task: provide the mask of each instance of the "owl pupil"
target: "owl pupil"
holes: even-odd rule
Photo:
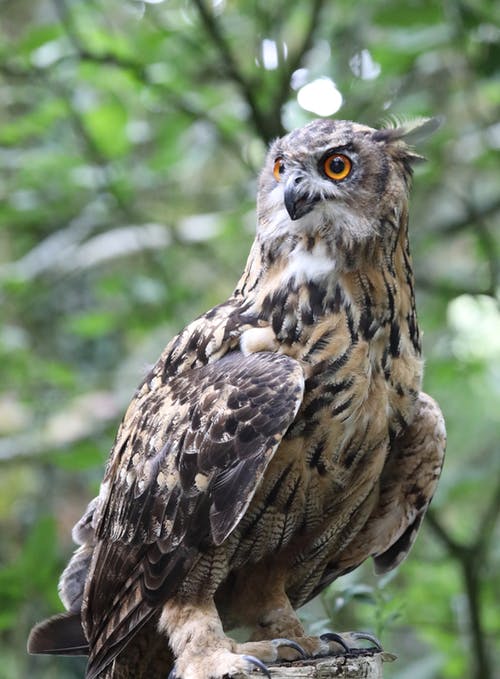
[[[342,173],[345,168],[345,163],[341,158],[337,157],[334,157],[330,163],[330,168],[333,174],[338,174]]]

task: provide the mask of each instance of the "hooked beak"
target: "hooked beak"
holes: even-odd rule
[[[292,221],[299,219],[311,211],[320,198],[308,196],[302,185],[303,176],[294,174],[287,181],[284,190],[284,201],[286,209]]]

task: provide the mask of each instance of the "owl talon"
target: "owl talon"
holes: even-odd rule
[[[370,641],[374,644],[375,648],[379,651],[383,651],[383,648],[379,640],[373,635],[369,633],[361,632],[353,632],[349,634],[354,640],[362,639]]]
[[[254,665],[264,674],[270,679],[271,679],[271,674],[267,666],[259,659],[254,656],[248,655],[242,655],[241,657],[246,661]]]
[[[327,643],[333,642],[341,646],[346,654],[352,653],[353,651],[368,650],[372,650],[383,651],[383,648],[378,639],[373,634],[362,632],[348,632],[341,634],[333,632],[329,632],[321,635],[320,640]],[[367,640],[372,642],[373,646],[369,647],[360,646],[355,643],[359,640]],[[330,652],[335,651],[332,648]]]
[[[338,643],[338,644],[342,646],[346,653],[349,653],[351,649],[350,648],[343,639],[340,634],[332,632],[321,634],[320,639],[323,641],[334,641]]]
[[[300,655],[304,659],[308,657],[308,655],[302,646],[296,642],[292,640],[284,638],[276,638],[271,641],[271,643],[276,649],[282,646],[291,648],[297,651]]]

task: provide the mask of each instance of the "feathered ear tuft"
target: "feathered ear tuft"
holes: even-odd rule
[[[404,119],[393,116],[384,121],[384,127],[373,134],[374,141],[379,141],[388,143],[400,141],[404,141],[408,145],[412,146],[422,141],[432,134],[440,127],[443,122],[443,117]],[[411,160],[424,160],[424,158],[409,149],[408,155]]]

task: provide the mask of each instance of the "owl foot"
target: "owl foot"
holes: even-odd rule
[[[256,641],[238,645],[237,650],[241,653],[247,653],[257,657],[266,662],[271,663],[301,659],[307,659],[335,655],[359,653],[365,650],[383,651],[382,647],[379,641],[372,634],[357,632],[348,632],[341,634],[330,632],[317,637],[295,637],[291,639],[275,639],[271,641]],[[370,641],[372,645],[368,647],[358,643],[363,640]]]
[[[315,658],[331,655],[352,654],[366,649],[358,643],[361,639],[370,641],[373,645],[365,650],[381,651],[382,647],[377,639],[369,633],[351,632],[340,634],[330,632],[317,637],[303,637],[295,640],[280,638],[267,641],[260,641],[234,644],[234,652],[225,649],[221,649],[201,655],[180,658],[168,676],[168,679],[221,679],[229,677],[236,679],[243,679],[256,669],[270,679],[271,675],[266,663],[275,663],[300,659]]]
[[[199,658],[190,658],[188,663],[183,663],[181,658],[176,664],[169,674],[167,679],[221,679],[230,677],[234,679],[243,679],[252,673],[253,670],[257,669],[269,679],[271,679],[271,674],[265,663],[257,657],[246,654],[233,653],[229,651],[219,650]]]
[[[261,661],[273,663],[285,660],[285,661],[294,660],[300,658],[304,659],[308,657],[307,651],[302,647],[298,641],[285,638],[277,638],[275,639],[243,643],[236,646],[239,653],[249,654],[253,657],[259,657]]]
[[[215,606],[212,601],[201,603],[195,606],[173,598],[165,604],[159,626],[167,633],[170,645],[176,658],[176,663],[168,679],[221,679],[225,677],[234,677],[242,679],[256,669],[269,677],[269,671],[265,663],[308,656],[306,652],[297,641],[280,637],[268,641],[240,644],[226,636]],[[285,651],[290,651],[291,657],[287,656]]]
[[[293,659],[299,657],[306,658],[307,654],[299,644],[289,639],[279,638],[270,641],[238,644],[234,645],[234,652],[222,649],[204,654],[200,657],[179,658],[175,666],[169,674],[168,679],[222,679],[222,677],[229,677],[242,678],[248,676],[255,668],[270,679],[271,675],[265,663]],[[291,656],[284,653],[284,649],[293,649]]]

